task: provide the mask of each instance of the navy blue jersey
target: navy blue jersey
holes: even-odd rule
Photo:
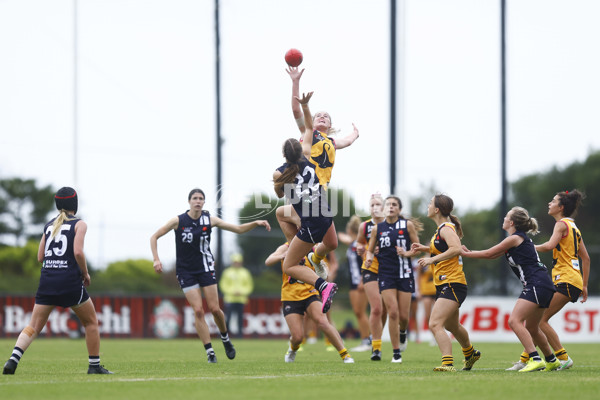
[[[81,290],[83,286],[81,270],[75,258],[74,251],[75,225],[81,219],[75,218],[64,221],[60,227],[57,227],[56,235],[51,239],[52,227],[56,217],[45,225],[44,230],[45,242],[44,259],[41,271],[38,294],[45,295],[58,295]]]
[[[349,246],[346,253],[349,271],[351,284],[355,286],[359,284],[361,280],[361,266],[363,261],[361,257],[357,253],[357,242],[353,241]]]
[[[179,220],[179,224],[175,230],[176,254],[176,270],[182,269],[195,272],[210,272],[214,271],[214,258],[210,250],[211,224],[210,215],[208,211],[203,211],[198,219],[192,219],[187,212],[178,216]]]
[[[304,157],[299,164],[299,173],[296,175],[294,183],[290,185],[285,185],[284,190],[284,195],[290,202],[301,219],[313,217],[331,217],[325,190],[318,181],[315,166]],[[288,166],[284,164],[276,170],[283,172]]]
[[[377,235],[379,250],[377,257],[379,262],[379,276],[398,278],[413,278],[411,259],[410,258],[399,256],[397,253],[396,246],[400,247],[408,251],[411,246],[411,242],[408,231],[407,220],[400,218],[395,222],[389,223],[385,221],[377,224]]]
[[[525,232],[520,231],[516,231],[513,235],[521,236],[524,240],[521,244],[508,250],[505,255],[512,270],[525,287],[528,284],[538,285],[543,284],[552,287],[553,285],[546,266],[540,262],[539,256],[531,239],[527,236]]]

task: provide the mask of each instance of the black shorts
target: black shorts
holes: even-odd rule
[[[548,308],[554,294],[556,290],[552,287],[532,284],[527,284],[523,289],[519,297],[519,298],[538,304],[542,308]]]
[[[575,303],[579,298],[582,292],[582,290],[570,284],[566,283],[559,283],[555,285],[556,291],[570,298],[570,302]]]
[[[436,286],[436,300],[442,298],[449,299],[455,301],[461,306],[467,296],[467,286],[463,284],[459,283],[447,283]]]
[[[409,278],[402,278],[390,277],[379,275],[379,289],[380,293],[385,290],[394,289],[402,292],[413,293],[415,292],[415,286],[413,277]]]
[[[63,294],[55,295],[51,295],[36,293],[35,300],[35,304],[53,306],[57,306],[65,308],[73,307],[81,304],[88,300],[89,296],[84,286],[79,290]]]
[[[317,295],[313,295],[301,301],[283,301],[282,304],[283,313],[284,317],[290,314],[297,314],[304,315],[310,304],[316,301],[321,301],[321,297]]]
[[[317,243],[321,242],[323,238],[332,224],[334,220],[330,217],[309,217],[301,220],[301,226],[296,236],[303,241],[309,243]]]
[[[192,289],[196,287],[204,287],[213,285],[217,283],[214,271],[204,272],[192,272],[185,270],[181,269],[176,271],[176,276],[181,288],[184,292],[187,290]]]
[[[364,284],[371,282],[377,282],[378,280],[378,274],[368,270],[364,269],[360,272],[362,272],[363,285]]]

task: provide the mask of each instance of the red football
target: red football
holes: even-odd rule
[[[303,56],[301,52],[298,50],[293,48],[289,50],[288,50],[285,55],[285,60],[288,65],[292,67],[296,67],[300,65],[301,64],[303,60]]]

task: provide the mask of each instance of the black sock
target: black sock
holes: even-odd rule
[[[319,277],[316,281],[314,287],[320,292],[321,292],[326,288],[327,284],[327,282],[323,279]]]
[[[12,353],[10,358],[18,364],[19,363],[22,356],[23,356],[24,350],[16,346],[15,346]]]
[[[208,354],[212,354],[210,353],[214,354],[214,350],[213,350],[211,342],[208,343],[204,345],[207,355]]]
[[[221,339],[223,342],[227,342],[231,339],[229,339],[228,331],[223,332],[225,333],[220,333]]]
[[[533,359],[535,361],[542,361],[542,360],[537,351],[533,351],[535,352],[529,353],[530,359]]]
[[[402,331],[401,329],[400,334],[400,342],[402,343],[406,342],[407,331],[406,330]]]
[[[401,354],[400,349],[393,349],[393,354]]]
[[[545,360],[546,362],[550,362],[551,363],[556,361],[556,357],[554,353],[552,353],[548,356],[545,356]]]
[[[100,357],[98,356],[94,356],[90,355],[89,358],[89,365],[92,366],[99,366],[100,364]]]

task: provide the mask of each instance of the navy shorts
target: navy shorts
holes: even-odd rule
[[[459,283],[447,283],[440,285],[436,286],[436,300],[439,298],[443,298],[455,301],[461,306],[467,296],[467,286],[463,284]]]
[[[582,290],[570,284],[566,283],[559,283],[555,285],[556,291],[570,298],[570,302],[575,303],[579,298],[582,292]]]
[[[531,284],[527,284],[523,289],[519,297],[519,298],[538,304],[542,308],[548,308],[556,290],[552,287]]]
[[[89,296],[84,286],[79,290],[63,294],[55,295],[51,295],[36,293],[35,299],[35,303],[41,305],[57,306],[65,308],[73,307],[81,304],[88,300]]]
[[[415,292],[415,285],[413,277],[409,278],[404,278],[390,277],[379,275],[379,289],[380,293],[385,290],[394,289],[402,292],[413,293]]]
[[[181,288],[185,293],[186,289],[188,290],[197,287],[204,287],[213,285],[217,283],[214,271],[206,272],[203,271],[199,272],[192,272],[185,270],[181,269],[176,272],[177,279],[179,283]]]
[[[301,226],[296,236],[303,241],[309,243],[317,243],[321,242],[323,238],[332,224],[334,220],[330,217],[309,217],[301,220]]]
[[[365,284],[371,282],[377,282],[378,280],[378,274],[368,270],[364,269],[360,272],[362,272],[363,284]]]
[[[310,304],[316,301],[321,302],[321,298],[317,295],[313,295],[304,300],[298,301],[283,301],[282,303],[283,315],[286,316],[290,314],[297,314],[304,315]]]

